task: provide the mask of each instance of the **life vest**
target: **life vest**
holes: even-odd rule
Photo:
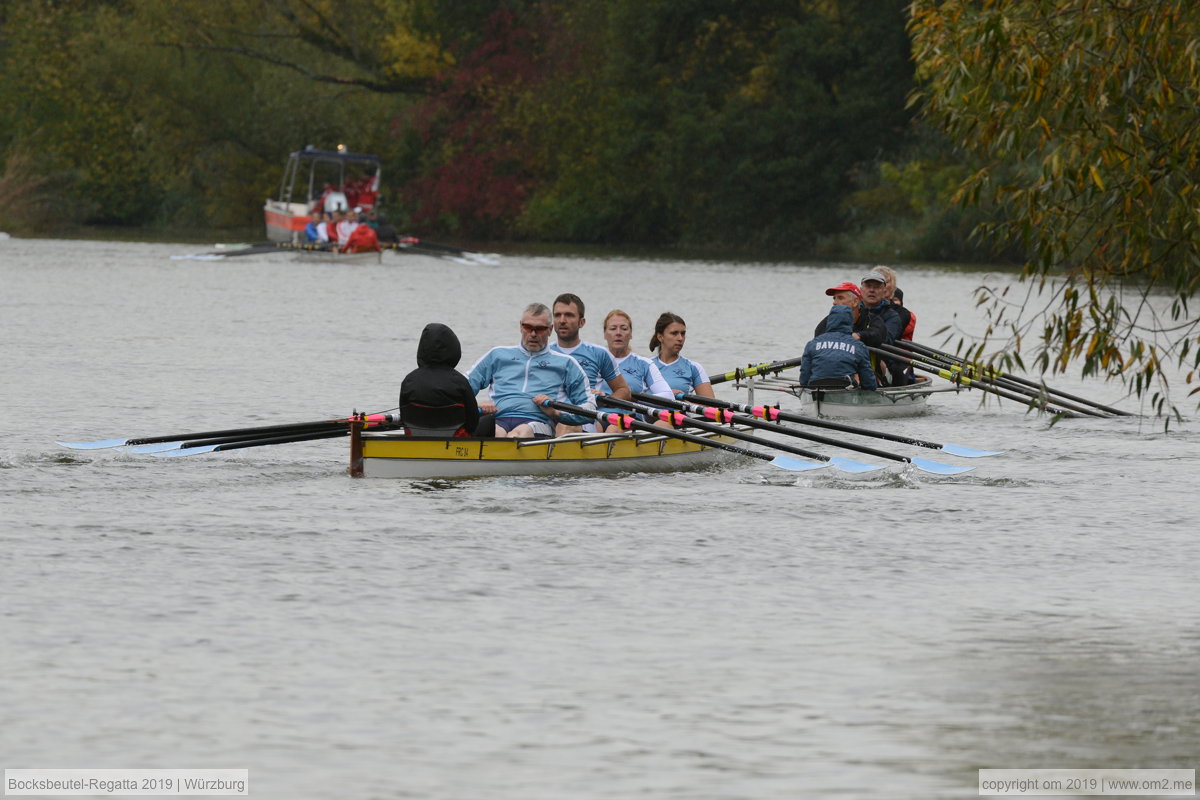
[[[350,253],[380,251],[377,233],[368,225],[360,224],[352,231],[343,245],[340,251]]]

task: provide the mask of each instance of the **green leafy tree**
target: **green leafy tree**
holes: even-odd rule
[[[194,0],[122,0],[111,2],[31,0],[4,3],[0,75],[0,149],[13,180],[40,180],[42,206],[54,220],[130,224],[170,223],[221,227],[244,226],[261,219],[262,199],[276,191],[283,154],[307,144],[330,147],[338,143],[388,157],[397,149],[389,121],[406,102],[400,88],[417,90],[429,74],[447,63],[429,37],[402,23],[412,4],[350,0],[336,4]],[[324,12],[333,14],[336,25],[320,27]],[[305,33],[315,26],[320,35],[309,41]],[[25,216],[26,227],[40,227]]]
[[[565,49],[555,77],[524,109],[540,123],[529,125],[543,178],[521,223],[534,235],[604,241],[682,242],[708,245],[801,244],[840,224],[837,198],[848,190],[852,166],[903,138],[908,120],[903,101],[912,84],[903,4],[894,0],[782,3],[759,0],[617,0],[611,2],[574,3],[563,17],[575,47]]]
[[[1170,401],[1164,365],[1175,362],[1192,367],[1185,380],[1193,383],[1200,360],[1200,320],[1188,308],[1200,284],[1200,225],[1196,191],[1200,154],[1200,6],[1190,0],[1135,3],[1122,0],[919,0],[913,3],[910,27],[922,90],[916,95],[929,118],[984,165],[959,187],[960,203],[995,207],[997,215],[979,231],[997,243],[1019,244],[1029,256],[1022,275],[1027,291],[1019,299],[983,286],[979,297],[989,314],[988,336],[1003,336],[1008,361],[1020,363],[1022,347],[1035,340],[1036,362],[1042,370],[1062,371],[1081,361],[1083,373],[1120,377],[1140,396],[1146,392],[1160,414]],[[973,346],[982,355],[988,339]]]

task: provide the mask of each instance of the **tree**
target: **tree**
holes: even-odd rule
[[[378,91],[370,84],[390,81],[422,86],[422,77],[445,65],[427,36],[401,26],[368,25],[402,18],[412,3],[350,0],[337,4],[338,27],[327,34],[345,44],[345,54],[303,41],[299,27],[309,22],[294,9],[308,9],[315,15],[334,9],[327,3],[275,0],[254,3],[201,0],[27,0],[0,5],[0,147],[6,184],[38,186],[34,207],[6,214],[27,229],[79,221],[109,224],[178,224],[211,227],[245,226],[261,216],[262,201],[277,188],[283,155],[306,144],[328,147],[340,143],[387,158],[396,147],[389,120],[408,102],[405,95]],[[232,51],[256,45],[264,58]],[[293,62],[318,77],[309,79],[286,65]],[[352,59],[362,52],[364,67]]]
[[[581,43],[545,89],[556,102],[540,103],[542,123],[530,126],[544,176],[521,223],[536,236],[604,241],[641,241],[714,245],[802,245],[841,223],[838,198],[849,190],[848,175],[856,165],[903,138],[908,120],[903,101],[912,84],[901,0],[813,0],[785,5],[771,0],[612,0],[572,4],[573,21],[566,26]]]
[[[983,164],[958,190],[959,203],[993,208],[997,215],[978,232],[1000,244],[1020,243],[1028,257],[1021,274],[1027,294],[1018,300],[984,286],[978,299],[988,312],[988,337],[1004,335],[1005,362],[1022,364],[1021,348],[1036,336],[1036,362],[1042,370],[1062,371],[1081,361],[1083,373],[1120,377],[1139,397],[1148,392],[1156,413],[1164,413],[1170,398],[1164,364],[1191,366],[1185,381],[1195,382],[1200,361],[1200,318],[1189,312],[1189,302],[1200,287],[1200,218],[1196,188],[1200,161],[1200,7],[1191,0],[1159,0],[1149,3],[1109,0],[915,0],[910,25],[921,89],[913,96],[930,119]],[[986,337],[973,348],[981,356],[989,341]]]

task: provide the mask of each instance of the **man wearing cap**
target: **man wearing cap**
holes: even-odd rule
[[[892,344],[900,338],[900,319],[896,311],[885,298],[886,279],[879,273],[873,270],[861,278],[860,288],[848,282],[826,290],[827,295],[834,297],[835,304],[852,304],[851,295],[859,299],[859,312],[853,326],[853,336],[869,347],[878,347],[882,344]],[[900,385],[906,384],[907,380],[903,378],[903,366],[898,364],[888,370],[899,377]],[[828,321],[827,317],[818,324],[815,332],[818,336],[826,332]],[[892,385],[886,379],[877,365],[880,385]],[[844,302],[838,303],[839,294],[844,296]]]
[[[853,283],[846,282],[826,290],[825,294],[834,298],[834,305],[858,305],[860,312],[853,328],[855,337],[871,347],[877,347],[881,344],[889,344],[900,338],[899,318],[895,311],[883,297],[885,282],[882,276],[875,272],[871,272],[863,277],[861,289]],[[814,336],[826,332],[827,317],[817,325]]]
[[[878,320],[879,324],[870,326],[858,336],[869,347],[877,347],[881,344],[893,344],[901,339],[902,325],[900,316],[896,309],[887,298],[888,289],[886,276],[879,271],[871,270],[860,282],[865,314]],[[873,355],[872,360],[875,365],[880,384],[887,386],[901,386],[910,383],[904,372],[904,364],[890,359],[880,359]]]
[[[825,291],[826,295],[832,297],[834,305],[845,305],[857,308],[862,300],[862,295],[860,289],[856,284],[849,282],[844,282],[836,286],[830,288]]]

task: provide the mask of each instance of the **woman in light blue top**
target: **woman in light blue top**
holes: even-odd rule
[[[686,324],[681,317],[670,312],[664,312],[657,320],[654,333],[650,342],[651,351],[658,349],[661,353],[653,360],[662,375],[674,392],[709,397],[715,397],[708,374],[701,366],[681,355],[681,351],[686,339]]]
[[[612,310],[604,319],[603,334],[610,354],[616,367],[624,378],[631,392],[639,392],[653,394],[670,399],[675,397],[670,386],[652,361],[631,351],[632,323],[628,314],[620,310]],[[610,391],[607,383],[602,381],[601,386],[602,393],[607,395]],[[609,432],[616,432],[617,428],[610,425]],[[621,409],[611,409],[625,413],[629,413]]]

